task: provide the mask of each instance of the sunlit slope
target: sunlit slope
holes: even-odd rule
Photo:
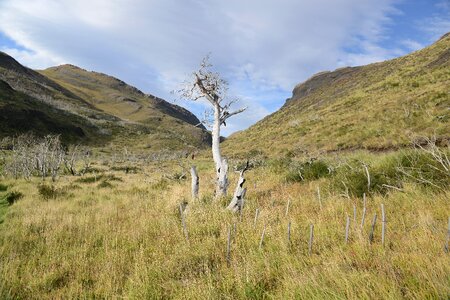
[[[317,74],[294,88],[292,96],[280,110],[262,120],[247,130],[234,134],[223,144],[229,153],[241,154],[253,150],[268,153],[294,153],[318,150],[329,151],[362,148],[377,150],[400,147],[409,144],[420,136],[435,136],[440,143],[447,143],[450,135],[450,35],[447,34],[434,44],[424,49],[400,58],[365,66],[339,69],[332,72],[324,72]]]
[[[192,125],[196,125],[200,123],[197,117],[184,108],[171,104],[164,100],[151,95],[145,94],[136,88],[127,84],[121,80],[105,74],[96,72],[90,72],[72,65],[64,65],[50,68],[40,71],[40,72],[66,88],[81,98],[85,99],[94,106],[106,112],[126,120],[134,121],[144,123],[150,123],[165,115],[169,115],[175,118]]]

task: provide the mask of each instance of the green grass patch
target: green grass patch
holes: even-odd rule
[[[9,186],[0,183],[0,192],[2,192],[7,191],[8,187]]]

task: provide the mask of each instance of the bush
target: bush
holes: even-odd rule
[[[0,191],[2,192],[7,190],[8,188],[8,186],[0,183]]]
[[[401,189],[406,182],[410,182],[432,189],[444,189],[450,186],[450,174],[431,154],[421,150],[413,150],[400,152],[383,158],[373,163],[373,165],[368,167],[370,178],[370,189],[369,187],[366,172],[361,162],[355,161],[351,161],[338,169],[332,179],[331,184],[332,189],[346,193],[347,191],[350,196],[362,197],[364,193],[369,194],[373,194],[377,193],[384,194],[393,189]]]
[[[285,177],[286,181],[291,182],[296,182],[314,180],[325,177],[329,176],[331,173],[331,167],[329,167],[327,163],[322,160],[313,160],[315,161],[310,161],[298,164],[290,167],[288,172]]]
[[[23,197],[23,195],[22,193],[13,191],[14,192],[10,192],[4,196],[4,201],[5,199],[9,206],[13,204],[18,200]]]
[[[434,189],[444,189],[450,186],[450,172],[446,170],[442,164],[430,153],[420,150],[416,150],[400,154],[398,159],[399,165],[398,170],[406,182],[407,181],[414,182],[426,187]],[[448,152],[446,156],[449,156]]]
[[[41,184],[39,185],[38,186],[38,192],[39,194],[44,200],[55,199],[59,196],[64,194],[64,192],[63,191],[58,189],[55,186],[51,185]]]
[[[359,166],[347,166],[339,169],[335,177],[333,178],[332,185],[335,189],[356,197],[362,197],[365,192],[366,195],[377,193],[385,194],[389,190],[388,186],[397,188],[401,188],[402,184],[401,180],[395,174],[395,165],[394,169],[390,168],[385,169],[379,168],[373,168],[369,167],[370,179],[370,187],[369,187],[366,173],[362,166]]]

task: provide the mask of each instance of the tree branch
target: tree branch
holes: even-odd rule
[[[228,111],[224,111],[221,116],[220,119],[221,124],[224,124],[227,119],[234,115],[236,115],[243,112],[248,108],[246,107],[239,109],[230,113]]]

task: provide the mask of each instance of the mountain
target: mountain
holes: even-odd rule
[[[200,121],[191,113],[185,109],[167,102],[151,95],[147,95],[118,79],[101,73],[89,72],[72,65],[65,65],[37,71],[24,67],[13,58],[5,53],[0,52],[0,138],[31,131],[41,136],[50,133],[61,134],[64,141],[72,143],[84,143],[94,145],[110,144],[119,147],[123,146],[150,149],[156,151],[167,149],[175,150],[201,148],[208,146],[210,139],[209,133],[201,126],[196,126]]]
[[[378,151],[410,145],[413,140],[424,136],[435,137],[440,144],[449,143],[450,130],[450,32],[431,46],[402,57],[365,66],[341,68],[331,72],[321,72],[295,87],[292,94],[281,109],[263,119],[248,129],[231,135],[224,144],[224,150],[231,154],[243,154],[253,150],[253,153],[297,154],[306,151],[333,151],[349,149],[369,149]]]
[[[169,115],[177,119],[195,126],[200,123],[197,117],[184,108],[171,104],[168,102],[152,95],[148,95],[118,79],[108,75],[96,72],[90,72],[72,65],[64,65],[46,69],[39,72],[63,86],[81,98],[88,99],[89,103],[95,107],[110,114],[114,115],[126,120],[144,123],[152,123],[154,119],[158,119],[164,115]],[[199,126],[204,129],[203,125]]]

